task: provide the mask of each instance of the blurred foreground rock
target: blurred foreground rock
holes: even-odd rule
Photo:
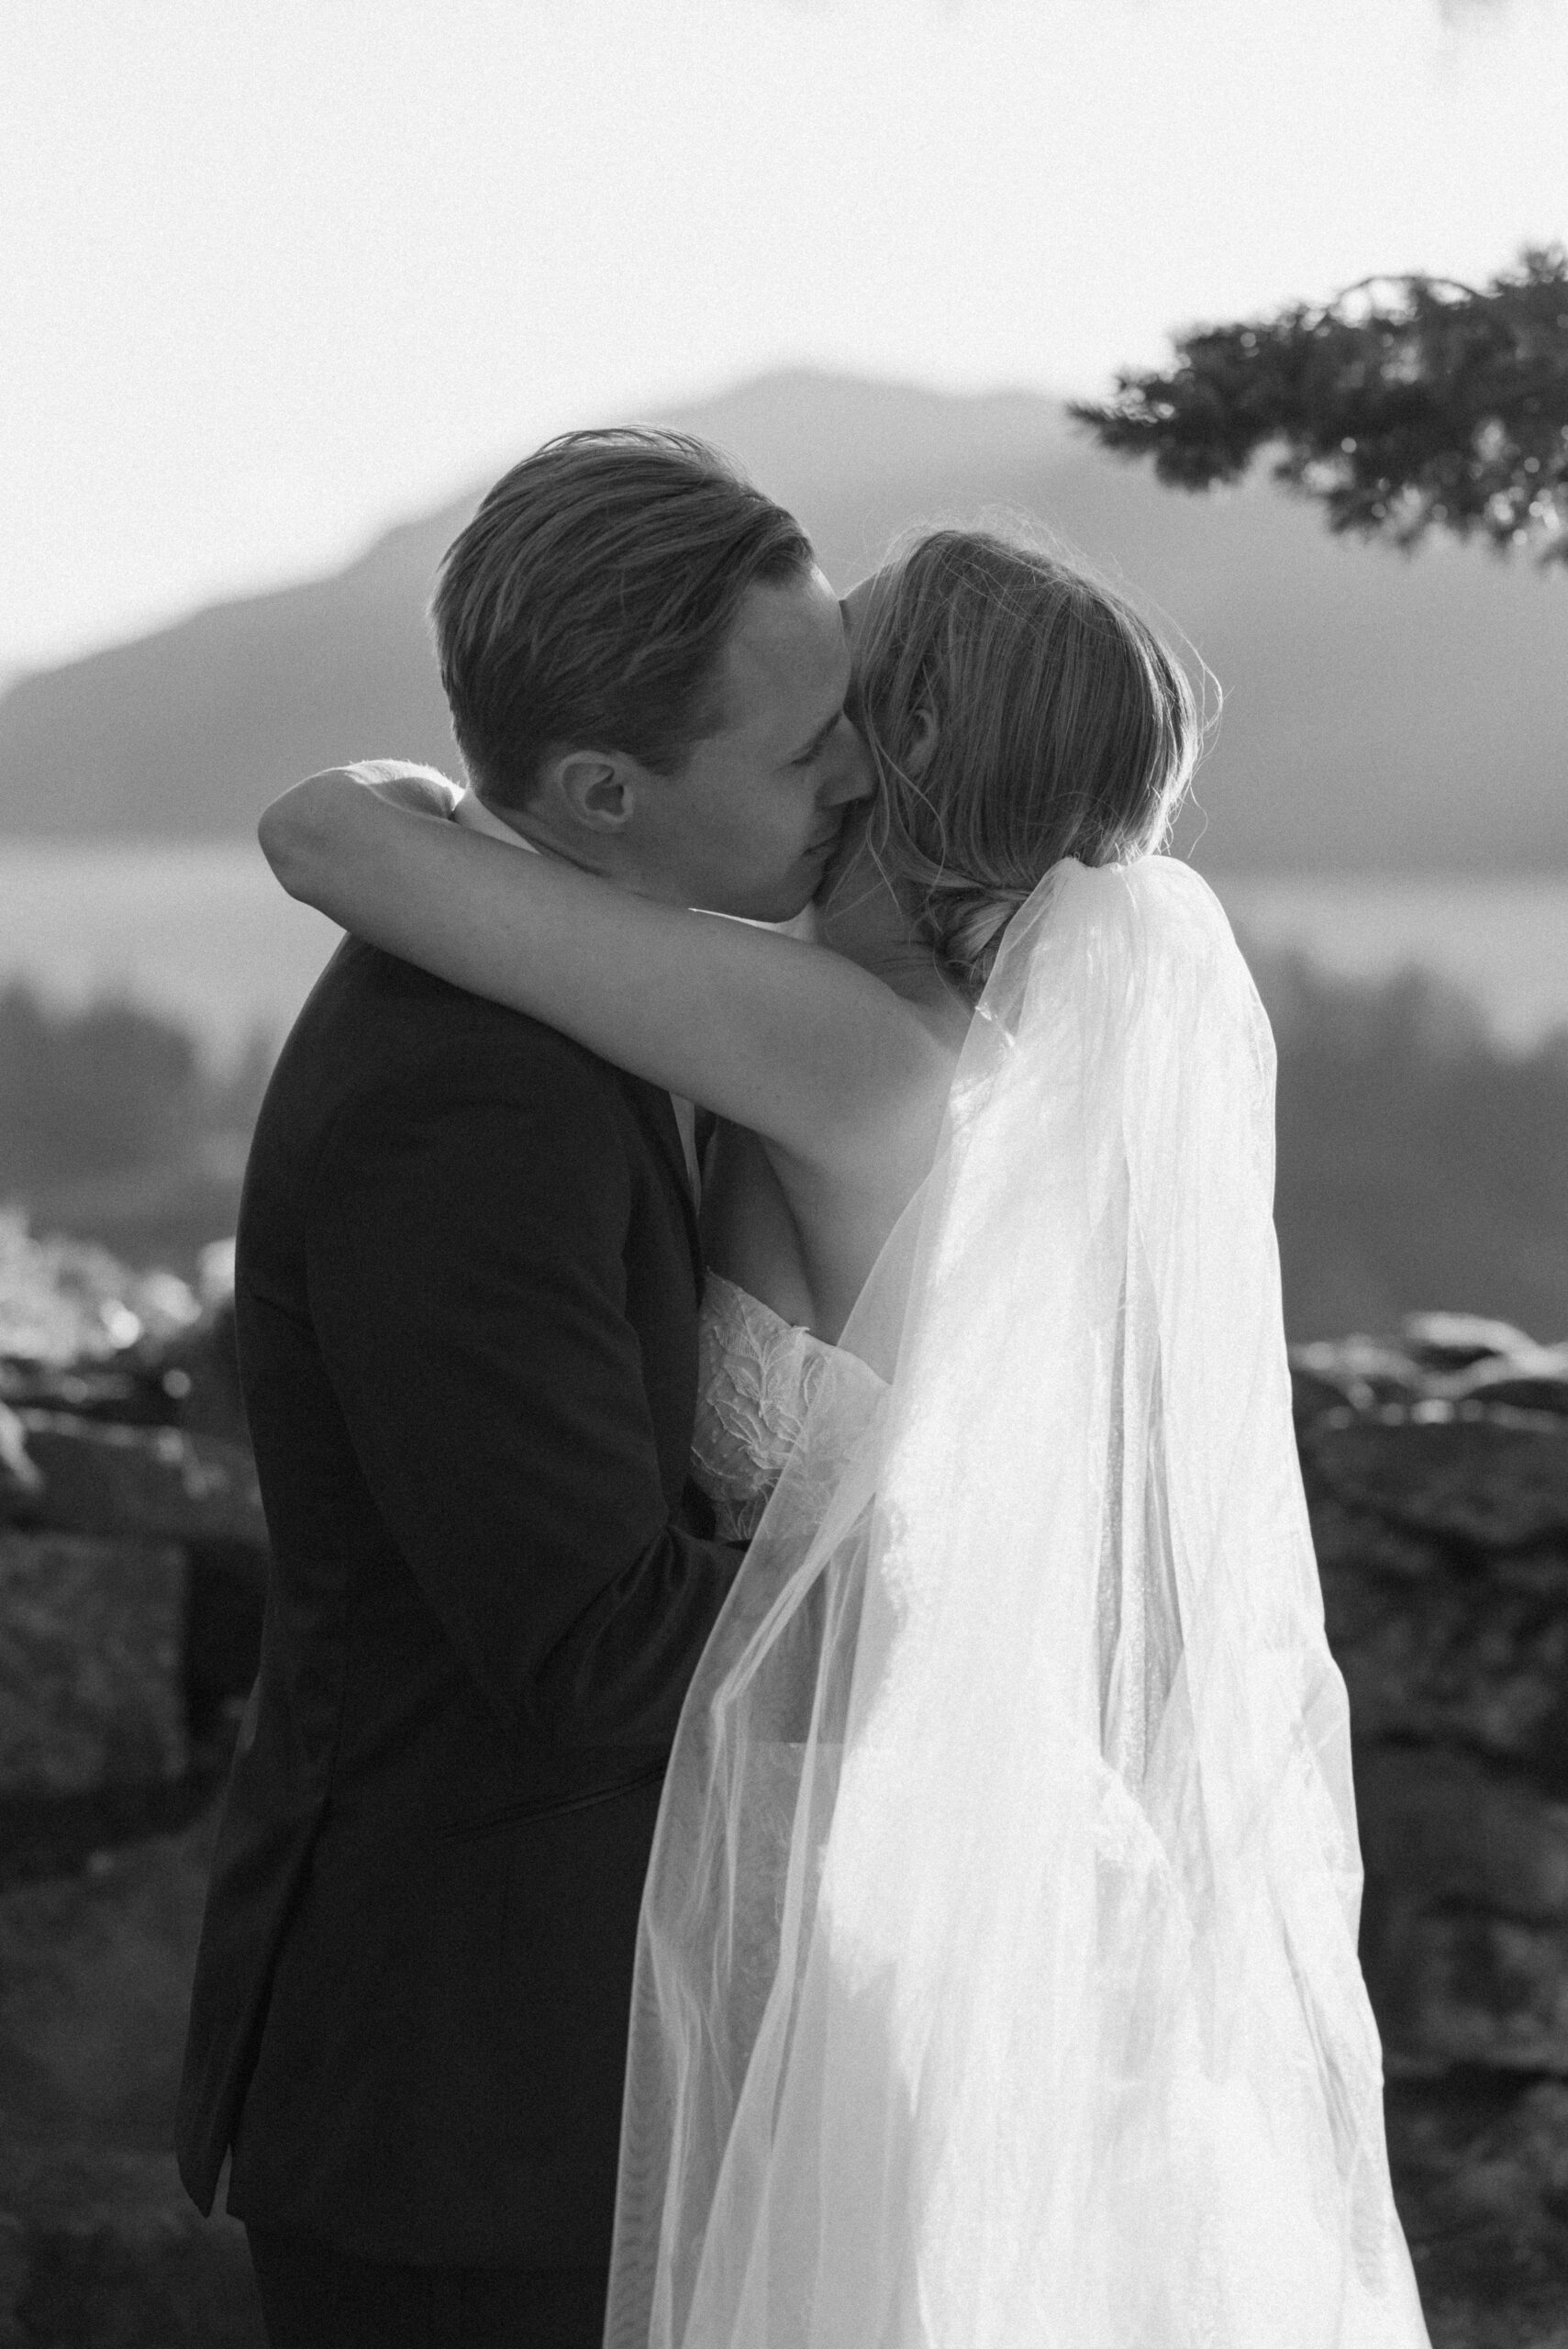
[[[265,1527],[252,1459],[247,1448],[221,1438],[193,1435],[174,1427],[109,1425],[61,1412],[21,1408],[11,1415],[40,1483],[12,1502],[11,1516],[81,1532],[196,1543],[217,1541],[239,1542],[264,1552]]]
[[[265,1531],[239,1402],[231,1313],[219,1252],[204,1270],[203,1296],[162,1276],[130,1275],[102,1251],[29,1240],[16,1219],[0,1218],[0,2349],[264,2349],[242,2229],[220,2212],[204,2221],[183,2193],[170,2148],[187,2003],[219,1787],[237,1713],[254,1675],[265,1574]]]
[[[26,1218],[14,1209],[0,1209],[0,1355],[17,1364],[82,1366],[126,1357],[139,1346],[153,1352],[198,1322],[205,1301],[186,1282],[167,1272],[136,1273],[97,1244],[57,1237],[38,1240],[29,1233]],[[216,1291],[222,1282],[225,1255],[211,1251],[211,1272],[204,1260],[203,1280]]]
[[[1568,2341],[1568,2085],[1551,2078],[1519,2084],[1481,2072],[1452,2074],[1426,2082],[1394,2081],[1387,2092],[1388,2144],[1397,2196],[1434,2349],[1562,2349]]]
[[[198,1293],[169,1276],[131,1274],[99,1249],[30,1240],[17,1218],[0,1216],[0,1885],[75,1859],[129,1832],[175,1825],[191,1815],[190,1789],[217,1776],[254,1668],[265,1577],[265,1525],[243,1421],[234,1347],[230,1250],[208,1250]]]
[[[0,1531],[0,1796],[80,1793],[107,1782],[141,1783],[181,1778],[189,1762],[183,1670],[186,1561],[172,1544]]]
[[[82,1873],[0,1894],[0,2349],[264,2349],[242,2230],[220,2212],[204,2221],[183,2194],[170,2149],[189,1986],[211,1842],[210,1816],[183,1833],[100,1854]]]

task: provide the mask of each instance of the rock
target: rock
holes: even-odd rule
[[[1568,1536],[1568,1431],[1547,1420],[1521,1425],[1500,1414],[1432,1423],[1410,1417],[1393,1424],[1364,1420],[1343,1426],[1318,1422],[1302,1434],[1304,1463],[1312,1480],[1344,1505],[1407,1531],[1487,1552],[1521,1548]]]
[[[109,1781],[130,1783],[174,1779],[187,1763],[183,1650],[185,1564],[182,1551],[162,1542],[0,1531],[0,1794],[74,1792]]]
[[[1407,1315],[1401,1325],[1401,1341],[1405,1350],[1418,1364],[1439,1371],[1456,1371],[1488,1358],[1502,1358],[1535,1351],[1535,1341],[1524,1332],[1504,1321],[1476,1315],[1437,1311]]]
[[[1292,1367],[1342,1392],[1358,1410],[1367,1409],[1379,1401],[1413,1399],[1425,1392],[1422,1374],[1414,1361],[1398,1344],[1376,1338],[1357,1336],[1333,1341],[1312,1341],[1291,1349]]]
[[[216,1813],[212,1808],[184,1832],[97,1854],[77,1876],[16,1887],[0,1898],[0,2144],[107,2143],[132,2151],[164,2153],[172,2141],[176,2090]]]
[[[1369,1880],[1363,1930],[1369,1993],[1379,1983],[1373,2001],[1390,2069],[1427,2071],[1465,2063],[1504,2071],[1568,2074],[1568,1928],[1520,1923],[1476,1909],[1432,1910],[1404,1892]]]
[[[1527,1779],[1503,1776],[1466,1754],[1411,1747],[1364,1749],[1357,1756],[1356,1790],[1364,1864],[1385,1887],[1412,1890],[1427,1906],[1480,1908],[1517,1920],[1551,1925],[1568,1923],[1568,1802],[1545,1801]]]
[[[1460,2065],[1568,2074],[1568,1427],[1512,1409],[1461,1417],[1460,1407],[1429,1396],[1413,1406],[1320,1417],[1302,1431],[1301,1446],[1330,1644],[1346,1680],[1356,1746],[1358,1809],[1365,1872],[1361,1956],[1392,2070],[1440,2071]],[[1438,1332],[1462,1351],[1464,1330]]]
[[[1568,2073],[1568,1804],[1543,1800],[1528,1778],[1503,1776],[1471,1756],[1430,1748],[1363,1748],[1357,1755],[1357,1803],[1366,1881],[1361,1939],[1362,1964],[1391,2066],[1429,2068],[1459,2061],[1507,2070],[1552,2069]]]
[[[1457,1406],[1485,1406],[1489,1411],[1504,1406],[1517,1410],[1568,1417],[1568,1353],[1559,1349],[1509,1361],[1480,1363],[1445,1384],[1445,1398]]]
[[[1545,1348],[1508,1324],[1467,1315],[1421,1314],[1407,1317],[1398,1339],[1358,1336],[1298,1345],[1290,1349],[1296,1419],[1304,1425],[1334,1411],[1364,1419],[1382,1413],[1437,1422],[1496,1413],[1499,1407],[1568,1419],[1568,1344]]]
[[[188,1774],[175,1780],[124,1785],[112,1782],[68,1795],[25,1794],[0,1798],[0,1894],[26,1886],[79,1876],[87,1866],[102,1867],[108,1854],[157,1838],[181,1833],[211,1806],[226,1777],[240,1708],[226,1709],[206,1741],[192,1736],[193,1767]]]
[[[1327,1503],[1314,1509],[1328,1637],[1346,1682],[1355,1735],[1363,1751],[1387,1739],[1438,1748],[1451,1742],[1536,1771],[1543,1786],[1568,1788],[1568,1556],[1554,1548],[1513,1554],[1485,1574],[1453,1568],[1429,1542]]]
[[[263,2341],[242,2229],[221,2214],[204,2221],[186,2199],[169,2154],[192,1975],[217,1815],[211,1810],[183,1833],[102,1854],[77,1876],[17,1888],[0,1898],[0,2349],[261,2349]]]
[[[1554,2081],[1523,2084],[1483,2073],[1460,2073],[1440,2080],[1395,2082],[1386,2096],[1388,2143],[1396,2189],[1434,2349],[1568,2349],[1568,2085]]]
[[[134,1355],[121,1357],[115,1366],[81,1365],[63,1368],[52,1364],[0,1360],[0,1396],[16,1408],[56,1412],[113,1423],[139,1426],[174,1424],[180,1416],[178,1399],[163,1386],[161,1374],[151,1371]]]
[[[30,1507],[43,1489],[43,1477],[27,1452],[25,1429],[16,1412],[6,1401],[0,1398],[0,1498],[8,1496],[15,1501],[18,1498],[23,1508]]]
[[[82,1532],[129,1534],[171,1541],[242,1542],[261,1553],[267,1539],[252,1455],[239,1442],[169,1429],[104,1424],[66,1414],[23,1409],[17,1412],[29,1456],[43,1478],[43,1492],[27,1504],[29,1521]]]
[[[190,1432],[215,1435],[242,1442],[247,1440],[247,1420],[239,1376],[234,1303],[231,1293],[209,1305],[199,1321],[163,1348],[158,1357],[161,1387],[174,1402],[178,1425]]]
[[[167,1272],[135,1273],[97,1244],[56,1237],[39,1240],[29,1237],[26,1218],[12,1209],[0,1209],[0,1354],[19,1362],[72,1365],[107,1360],[140,1344],[159,1346],[195,1321],[201,1308],[187,1284]]]
[[[1355,1414],[1373,1401],[1371,1389],[1350,1375],[1309,1368],[1301,1360],[1293,1358],[1291,1368],[1293,1416],[1298,1430],[1332,1412]]]
[[[1399,1583],[1441,1578],[1447,1563],[1440,1546],[1427,1533],[1407,1530],[1381,1515],[1373,1506],[1349,1504],[1312,1475],[1313,1456],[1310,1451],[1304,1458],[1315,1547],[1320,1570],[1347,1570],[1362,1576],[1376,1575]],[[1409,1607],[1421,1602],[1414,1593],[1405,1592],[1399,1603]]]
[[[172,2155],[107,2151],[85,2145],[54,2150],[8,2146],[0,2154],[0,2349],[267,2349],[244,2234],[239,2222],[217,2212],[205,2221],[183,2194]]]

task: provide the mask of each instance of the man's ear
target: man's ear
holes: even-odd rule
[[[597,834],[622,832],[632,816],[636,799],[636,765],[618,754],[573,750],[547,762],[541,779],[546,793],[575,825]]]

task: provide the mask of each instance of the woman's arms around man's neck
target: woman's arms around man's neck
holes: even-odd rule
[[[266,810],[259,829],[262,848],[283,886],[360,937],[471,992],[511,1006],[553,1026],[603,1057],[751,1130],[804,1167],[849,1178],[869,1174],[910,1126],[931,1128],[951,1078],[951,1060],[912,1007],[881,981],[830,951],[744,923],[640,897],[548,855],[517,854],[449,820],[456,789],[437,774],[380,763],[373,786],[347,769],[328,770],[297,786]]]

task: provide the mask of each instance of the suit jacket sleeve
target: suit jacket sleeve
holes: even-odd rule
[[[740,1564],[735,1548],[697,1539],[672,1522],[660,1474],[636,1331],[627,1319],[623,1253],[634,1179],[617,1097],[595,1066],[552,1038],[501,1052],[489,1036],[445,1050],[428,1083],[354,1103],[333,1131],[317,1173],[307,1268],[310,1312],[357,1456],[386,1527],[481,1691],[506,1726],[565,1745],[667,1744],[692,1671]]]

